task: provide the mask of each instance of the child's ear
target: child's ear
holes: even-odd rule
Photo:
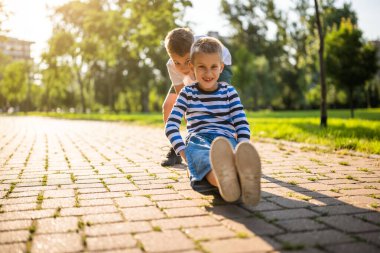
[[[224,68],[224,63],[221,63],[220,73],[222,73]]]

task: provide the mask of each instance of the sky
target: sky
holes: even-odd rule
[[[38,59],[40,54],[46,47],[46,41],[50,38],[52,28],[49,16],[51,12],[48,7],[58,6],[70,0],[0,0],[3,2],[5,9],[11,13],[11,15],[4,25],[9,31],[8,36],[14,37],[20,39],[35,42],[32,46],[32,57]],[[220,0],[192,0],[193,4],[193,8],[188,9],[185,14],[185,20],[191,22],[190,26],[196,34],[207,34],[208,31],[215,31],[224,36],[229,36],[232,32],[228,27],[228,22],[220,13]],[[380,0],[337,0],[338,5],[342,5],[345,2],[352,2],[353,9],[357,12],[359,28],[363,31],[364,37],[368,40],[380,39],[380,31],[379,27],[380,21]],[[278,7],[286,10],[291,3],[291,0],[276,0]]]

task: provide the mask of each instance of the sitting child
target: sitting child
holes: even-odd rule
[[[192,183],[206,179],[212,185],[217,187],[223,199],[228,202],[235,202],[241,197],[244,204],[249,205],[256,205],[260,199],[261,162],[255,147],[250,142],[250,129],[239,97],[234,87],[224,82],[217,81],[224,66],[222,59],[222,46],[218,39],[206,37],[198,40],[192,45],[190,53],[190,65],[195,75],[197,82],[185,87],[181,90],[165,127],[165,132],[175,151],[187,162]],[[182,118],[186,113],[188,135],[185,144],[180,134],[179,129]]]

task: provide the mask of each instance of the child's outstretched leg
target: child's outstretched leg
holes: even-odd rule
[[[242,200],[244,204],[253,206],[258,204],[260,200],[261,190],[260,182],[261,184],[261,165],[260,158],[258,153],[252,144],[248,142],[242,142],[237,145],[235,157],[237,169],[239,175],[242,193]]]
[[[210,161],[212,170],[207,177],[208,181],[212,184],[213,176],[214,175],[216,180],[219,191],[223,199],[228,202],[233,202],[239,199],[241,192],[236,169],[235,165],[234,154],[232,146],[229,141],[225,138],[221,137],[217,137],[211,144],[210,157]]]

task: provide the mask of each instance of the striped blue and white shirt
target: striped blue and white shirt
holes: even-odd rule
[[[234,87],[226,83],[218,83],[217,90],[210,92],[204,91],[199,88],[198,83],[194,83],[184,87],[181,91],[172,110],[165,127],[165,133],[177,154],[186,147],[179,130],[182,118],[186,114],[188,134],[201,133],[212,133],[231,138],[237,138],[237,142],[249,141],[250,137],[250,129],[239,97]]]

